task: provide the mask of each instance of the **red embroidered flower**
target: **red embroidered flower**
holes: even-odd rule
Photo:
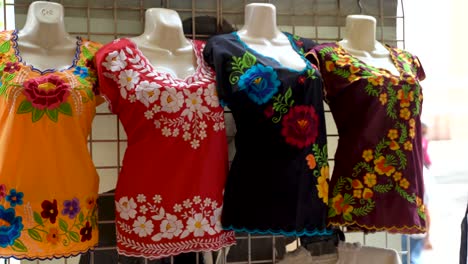
[[[283,125],[282,131],[282,135],[286,138],[286,142],[291,145],[295,146],[299,148],[303,148],[308,146],[315,142],[318,135],[318,128],[319,122],[318,117],[315,110],[313,106],[304,106],[300,105],[291,108],[287,114],[283,119],[282,125]]]
[[[298,83],[300,84],[304,84],[306,80],[306,77],[302,75],[298,77]]]
[[[265,108],[264,113],[267,118],[271,118],[274,114],[274,110],[272,105],[269,105]]]
[[[27,98],[32,104],[36,108],[41,110],[48,109],[55,109],[67,99],[70,94],[71,87],[61,79],[57,76],[53,75],[48,75],[37,78],[31,79],[24,83],[24,93]]]
[[[297,47],[301,48],[302,46],[303,48],[303,41],[298,40],[296,41],[295,42]]]
[[[7,190],[5,185],[3,184],[1,184],[0,187],[0,200],[4,199],[7,195]]]
[[[91,228],[90,224],[88,220],[85,225],[80,231],[81,238],[81,242],[85,242],[86,241],[91,240],[92,236],[92,226]]]
[[[19,64],[17,63],[19,62],[7,62],[5,66],[4,71],[9,73],[13,73],[19,70],[20,68]]]
[[[50,221],[53,225],[56,221],[56,218],[58,214],[57,202],[54,198],[53,202],[46,200],[44,200],[41,205],[41,206],[43,210],[41,213],[42,218],[49,219],[50,219]]]

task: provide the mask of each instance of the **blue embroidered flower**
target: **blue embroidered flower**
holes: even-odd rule
[[[65,200],[63,204],[64,206],[64,207],[61,213],[64,215],[68,215],[69,218],[72,219],[76,217],[80,211],[80,209],[79,200],[76,198],[71,199],[73,200]]]
[[[16,217],[14,208],[5,209],[4,207],[0,205],[0,247],[4,248],[10,246],[14,244],[15,240],[19,238],[22,230],[24,226],[22,223],[22,217]]]
[[[74,71],[73,73],[76,75],[77,75],[82,78],[85,78],[89,76],[88,68],[79,66],[77,66]]]
[[[240,90],[246,90],[248,95],[251,100],[260,105],[264,104],[270,100],[278,91],[278,87],[280,86],[280,82],[277,77],[277,74],[272,67],[258,64],[253,66],[244,73],[240,78],[238,84]]]
[[[8,201],[12,207],[15,207],[17,205],[22,205],[23,203],[23,199],[24,195],[23,192],[17,192],[16,189],[11,189],[10,192],[10,194],[6,196],[6,201]]]

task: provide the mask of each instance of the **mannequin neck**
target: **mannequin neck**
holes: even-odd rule
[[[147,9],[145,17],[146,21],[145,24],[145,29],[143,34],[133,39],[137,44],[146,48],[156,48],[169,51],[175,53],[188,50],[192,52],[192,46],[189,40],[184,35],[181,19],[175,11],[161,8]]]
[[[28,10],[27,19],[25,25],[18,33],[21,42],[47,49],[52,49],[55,47],[61,47],[65,46],[71,42],[75,42],[75,39],[66,32],[63,17],[63,8],[60,4],[48,2],[38,1],[31,4]]]
[[[245,9],[245,20],[243,28],[239,30],[239,34],[243,35],[250,38],[258,38],[273,39],[278,37],[282,32],[277,28],[276,23],[276,9],[274,5],[270,4],[253,3],[246,6]]]
[[[349,49],[361,51],[365,51],[371,53],[377,49],[378,42],[376,40],[376,19],[370,16],[360,15],[351,15],[346,18],[345,38],[340,43],[347,49]]]

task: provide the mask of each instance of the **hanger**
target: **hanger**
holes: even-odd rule
[[[357,4],[359,8],[359,13],[362,14],[363,14],[363,8],[361,0],[357,0]]]

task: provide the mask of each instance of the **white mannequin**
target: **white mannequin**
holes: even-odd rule
[[[149,8],[145,14],[145,20],[146,18],[144,33],[131,39],[150,62],[154,68],[160,71],[167,72],[178,78],[184,78],[194,74],[196,67],[196,58],[194,54],[192,44],[189,40],[185,38],[182,25],[182,21],[176,11],[162,8]]]
[[[290,42],[287,37],[278,28],[276,24],[276,9],[274,5],[270,4],[256,3],[246,5],[245,10],[245,18],[244,25],[237,33],[240,39],[250,48],[262,55],[273,58],[284,66],[297,70],[301,70],[306,67],[306,63],[292,47]]]
[[[382,44],[376,40],[376,20],[373,16],[359,15],[351,15],[346,17],[346,25],[344,37],[339,43],[345,50],[365,63],[378,68],[385,69],[398,76],[399,73],[391,58],[389,50]]]
[[[71,36],[65,31],[63,6],[57,3],[41,1],[36,1],[29,6],[26,23],[23,28],[18,33],[17,47],[24,62],[41,70],[50,69],[61,69],[70,67],[72,65],[77,46],[77,39]]]

